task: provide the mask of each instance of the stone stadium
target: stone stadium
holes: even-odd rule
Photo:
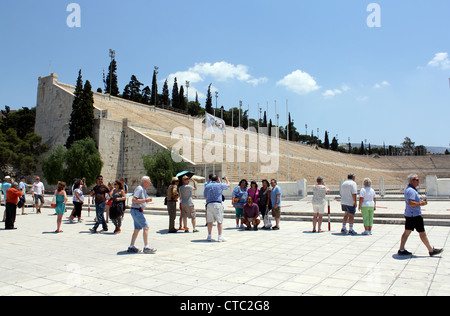
[[[372,179],[374,188],[380,187],[381,181],[386,191],[401,192],[406,185],[406,176],[411,173],[416,173],[423,178],[431,176],[437,179],[450,178],[450,155],[409,156],[368,156],[347,154],[278,139],[268,137],[227,126],[227,133],[235,133],[230,137],[223,137],[223,142],[205,134],[205,124],[200,123],[200,119],[158,107],[150,106],[103,94],[94,92],[95,121],[94,136],[104,164],[102,173],[106,182],[124,177],[132,188],[146,172],[143,166],[142,156],[164,149],[177,147],[180,143],[189,144],[180,152],[191,171],[202,177],[214,172],[221,176],[227,175],[235,184],[242,178],[249,180],[256,180],[276,178],[280,182],[295,182],[300,179],[305,179],[308,186],[314,185],[318,175],[322,176],[333,191],[338,191],[340,183],[350,173],[356,174],[358,185],[367,177]],[[35,132],[43,137],[43,141],[51,146],[64,145],[68,136],[70,116],[72,109],[74,86],[59,82],[56,73],[46,77],[40,77],[38,85]],[[216,145],[217,156],[215,165],[210,159],[205,163],[202,151]],[[269,151],[266,146],[258,153],[253,143],[258,144],[258,137],[261,144],[269,143]],[[219,152],[222,151],[224,164],[220,162]],[[181,137],[177,131],[185,131]],[[295,195],[295,189],[289,195]],[[239,152],[242,157],[238,160]]]

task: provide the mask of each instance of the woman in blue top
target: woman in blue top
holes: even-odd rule
[[[54,233],[62,233],[61,226],[62,218],[66,210],[66,206],[67,198],[65,190],[66,185],[65,182],[58,182],[57,188],[55,191],[56,204],[55,211],[57,215],[57,229]]]
[[[412,231],[417,230],[422,241],[427,248],[431,257],[441,253],[444,249],[436,249],[430,246],[424,226],[424,222],[422,216],[421,207],[427,205],[427,199],[421,199],[417,189],[419,182],[419,178],[417,174],[412,174],[408,176],[409,184],[405,191],[405,201],[406,205],[405,212],[405,230],[401,238],[400,248],[397,255],[412,255],[404,248],[407,240]]]
[[[233,191],[232,196],[233,206],[235,207],[236,217],[236,228],[244,228],[244,219],[243,208],[244,206],[247,202],[248,194],[247,189],[248,183],[246,179],[242,179],[239,183],[239,187],[238,185]],[[241,221],[241,225],[239,227],[239,220]]]

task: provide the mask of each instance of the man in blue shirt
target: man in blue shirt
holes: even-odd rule
[[[227,240],[222,236],[223,218],[223,212],[222,197],[223,191],[228,189],[231,186],[227,178],[228,177],[224,177],[226,184],[221,183],[217,175],[213,175],[210,182],[205,184],[204,195],[206,197],[207,209],[207,214],[208,234],[207,241],[212,241],[211,236],[213,224],[217,220],[218,236],[218,242],[223,242]]]
[[[270,194],[271,198],[272,210],[272,215],[275,219],[276,225],[271,229],[275,230],[278,230],[279,228],[281,213],[281,189],[277,184],[277,180],[273,179],[272,178],[271,183],[272,189]]]
[[[412,255],[405,248],[406,241],[413,230],[416,229],[422,241],[427,248],[430,256],[433,256],[441,253],[444,249],[436,249],[432,247],[429,242],[425,231],[423,218],[422,217],[421,207],[427,205],[427,199],[421,200],[419,193],[417,192],[417,188],[419,184],[419,178],[417,174],[412,174],[408,176],[408,180],[409,184],[405,191],[405,200],[406,206],[404,215],[405,217],[405,230],[401,238],[401,243],[400,248],[398,252],[399,255]]]

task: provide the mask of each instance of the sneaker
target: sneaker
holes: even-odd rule
[[[92,233],[97,233],[97,231],[95,229],[91,228],[89,228],[89,231]]]
[[[212,241],[212,239],[211,235],[208,235],[207,237],[207,241],[210,242]]]
[[[219,236],[218,238],[218,242],[224,242],[228,240],[222,236]]]
[[[362,234],[361,232],[361,235],[370,235],[370,232],[366,230],[366,232],[365,230]]]
[[[432,252],[429,252],[429,254],[430,256],[434,256],[439,254],[443,252],[443,249],[436,249],[434,247]]]
[[[412,255],[412,253],[411,253],[406,250],[399,250],[398,253],[398,255],[403,256]]]
[[[127,251],[129,253],[139,253],[140,250],[134,246],[130,246]]]
[[[347,234],[348,232],[346,228],[344,226],[341,230],[342,235],[343,234]]]
[[[147,254],[154,254],[157,250],[157,249],[149,247],[148,248],[144,248],[143,252]]]
[[[350,232],[349,230],[348,234],[353,235],[357,235],[357,232],[352,229],[350,229]]]

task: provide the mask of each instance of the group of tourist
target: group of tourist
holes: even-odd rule
[[[34,201],[33,205],[37,205],[36,211],[39,215],[41,212],[41,208],[44,203],[44,186],[39,177],[36,177],[36,180],[33,185],[27,185],[25,177],[21,177],[19,183],[15,182],[14,179],[9,176],[5,176],[3,183],[1,183],[1,192],[5,198],[5,210],[3,216],[3,222],[5,222],[5,230],[11,230],[16,229],[14,225],[16,218],[17,208],[22,209],[22,215],[28,215],[25,211],[26,195],[26,189],[30,187],[32,188],[32,196]],[[1,193],[0,195],[0,202],[1,200]]]
[[[260,189],[256,181],[251,181],[249,189],[247,179],[242,179],[237,187],[233,188],[231,203],[235,210],[236,228],[251,230],[249,229],[258,230],[259,223],[261,223],[260,216],[266,219],[262,229],[269,229],[278,230],[280,223],[281,188],[277,184],[276,180],[272,179],[270,183],[266,180],[262,180],[262,186]],[[189,232],[187,225],[187,219],[190,218],[192,222],[193,232],[198,232],[196,225],[196,213],[193,201],[197,196],[192,194],[197,188],[196,182],[191,178],[185,175],[181,179],[174,177],[167,191],[166,203],[169,216],[169,233],[175,233],[179,231]],[[227,240],[222,236],[223,208],[223,203],[225,199],[222,192],[228,189],[230,184],[226,177],[222,178],[227,184],[221,182],[217,175],[209,174],[209,181],[205,183],[204,193],[203,195],[206,200],[206,226],[212,229],[213,222],[217,222],[219,234],[218,241],[223,241]],[[180,202],[180,225],[178,229],[175,228],[175,224],[177,209],[177,202]],[[275,220],[276,225],[272,227],[270,222],[269,215],[270,210]],[[209,231],[207,239],[211,241],[211,234]]]
[[[280,229],[281,188],[277,184],[277,180],[262,180],[261,189],[255,181],[251,181],[249,189],[247,179],[242,179],[233,190],[231,203],[235,209],[236,228],[259,230],[260,216],[264,221],[263,228],[276,230]],[[349,174],[346,181],[341,185],[341,207],[344,214],[341,233],[355,235],[354,218],[357,209],[362,213],[365,231],[361,235],[372,235],[374,213],[376,209],[376,193],[371,187],[372,181],[368,178],[364,179],[364,186],[359,192],[359,202],[357,198],[358,193],[355,174]],[[104,216],[108,204],[109,216],[116,228],[114,234],[121,233],[121,220],[124,215],[127,188],[123,181],[118,180],[110,187],[103,184],[103,178],[100,174],[96,180],[97,184],[89,193],[95,200],[96,217],[94,226],[89,230],[95,234],[101,224],[104,231],[108,231],[107,221]],[[405,191],[405,230],[402,236],[398,255],[412,255],[404,247],[412,231],[417,230],[422,241],[429,251],[430,257],[439,254],[444,250],[431,247],[426,234],[420,207],[427,205],[427,200],[421,198],[417,190],[420,179],[415,173],[408,176],[408,186]],[[180,229],[189,232],[186,219],[191,218],[193,232],[198,232],[196,225],[196,215],[193,199],[198,197],[192,193],[197,190],[196,182],[187,176],[183,176],[181,187],[178,178],[174,177],[167,191],[166,203],[169,215],[169,233],[175,233],[176,205],[180,198]],[[2,184],[2,191],[6,199],[5,204],[4,221],[6,230],[14,229],[17,207],[22,208],[22,214],[26,215],[24,209],[26,188],[31,186],[36,213],[41,213],[41,208],[44,204],[44,186],[38,176],[33,185],[27,185],[24,176],[20,180],[20,185],[7,175]],[[226,177],[221,180],[217,175],[211,174],[205,185],[203,196],[206,200],[206,221],[208,228],[207,240],[211,242],[213,225],[217,221],[218,237],[219,243],[227,240],[223,237],[224,199],[223,191],[230,189],[230,183]],[[139,252],[135,245],[139,232],[143,229],[144,253],[155,253],[156,249],[150,247],[148,241],[149,226],[144,216],[144,210],[152,198],[148,197],[147,190],[152,183],[147,175],[141,178],[141,184],[134,190],[130,212],[134,222],[134,230],[128,252]],[[321,232],[322,219],[326,206],[326,196],[330,191],[322,177],[318,177],[317,182],[313,189],[313,232]],[[52,201],[57,217],[57,228],[55,233],[61,233],[61,222],[66,209],[67,198],[65,182],[58,182]],[[75,181],[72,188],[74,208],[69,218],[71,224],[76,217],[81,222],[81,212],[84,201],[83,188],[86,184],[83,179]],[[271,211],[276,225],[271,227],[269,217]]]

